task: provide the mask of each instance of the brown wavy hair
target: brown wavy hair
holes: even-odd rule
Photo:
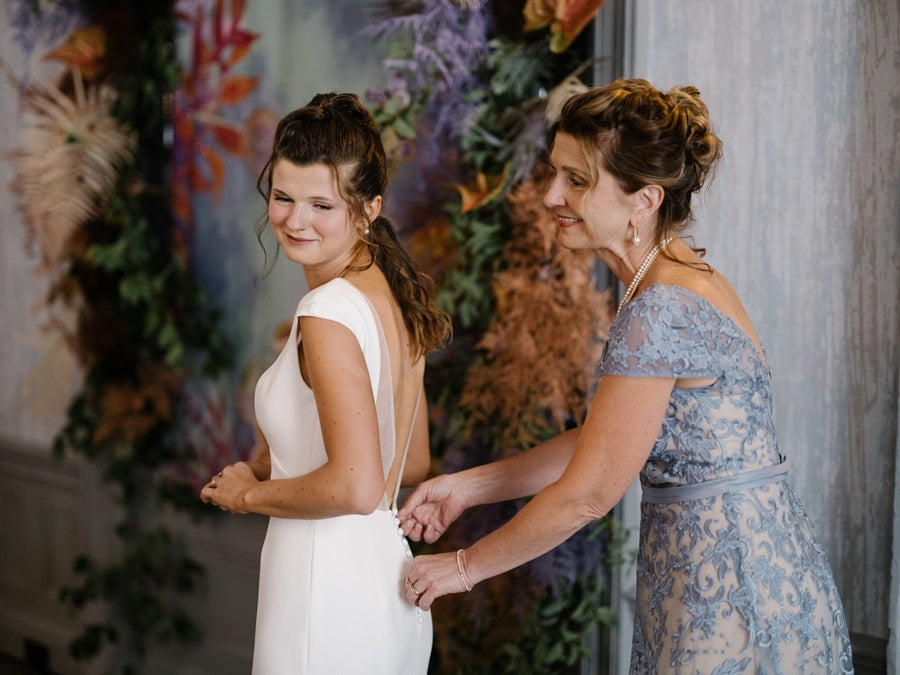
[[[660,185],[664,190],[664,196],[658,212],[656,243],[672,235],[680,235],[692,220],[691,199],[714,174],[715,167],[722,155],[722,141],[714,134],[706,104],[700,99],[698,90],[692,86],[680,86],[663,93],[643,79],[620,79],[603,86],[592,88],[567,100],[558,119],[547,132],[550,148],[558,131],[569,134],[580,142],[595,185],[598,178],[598,157],[604,169],[614,176],[623,190],[630,195],[646,185]]]
[[[351,93],[319,93],[308,104],[289,113],[277,124],[271,154],[257,181],[257,189],[268,205],[274,165],[281,159],[300,166],[319,164],[329,165],[337,178],[338,190],[349,206],[354,221],[366,224],[367,228],[360,228],[359,247],[367,247],[371,257],[368,265],[344,271],[367,269],[374,262],[384,274],[403,315],[406,327],[412,337],[416,353],[421,356],[443,345],[451,335],[450,317],[438,307],[431,298],[432,280],[416,269],[410,256],[399,240],[391,222],[381,215],[369,223],[364,205],[378,196],[384,196],[387,184],[387,163],[378,125],[359,97]],[[257,235],[263,250],[262,235],[268,224],[267,209],[257,228]]]

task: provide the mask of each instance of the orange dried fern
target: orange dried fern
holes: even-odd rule
[[[487,422],[498,431],[499,444],[504,453],[535,444],[548,432],[562,431],[569,422],[581,423],[586,412],[591,379],[612,317],[612,308],[608,290],[598,291],[592,279],[593,255],[589,252],[568,250],[556,243],[557,223],[541,203],[542,190],[537,182],[526,181],[507,197],[514,230],[502,253],[501,271],[495,281],[496,310],[492,323],[477,346],[483,351],[483,362],[472,368],[461,398],[461,404],[470,414],[470,427]]]

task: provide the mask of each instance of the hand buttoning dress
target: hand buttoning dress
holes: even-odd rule
[[[420,675],[426,673],[432,644],[432,616],[409,603],[404,596],[404,578],[413,557],[396,517],[396,489],[390,499],[386,494],[373,514],[314,519],[270,518],[261,558],[253,675]],[[384,474],[386,479],[397,452],[391,374],[388,350],[378,316],[366,297],[350,282],[339,277],[311,291],[300,300],[287,343],[274,363],[257,382],[255,405],[258,422],[270,446],[272,480],[310,473],[327,461],[314,395],[301,377],[298,356],[299,316],[314,316],[338,322],[353,331],[363,351],[376,403]]]
[[[825,553],[817,541],[811,523],[789,480],[787,463],[778,450],[774,426],[770,374],[753,341],[735,323],[706,300],[682,287],[655,284],[624,307],[612,326],[601,365],[603,374],[640,377],[717,378],[712,386],[673,390],[660,434],[640,476],[643,492],[637,572],[637,598],[631,664],[632,673],[671,673],[697,675],[853,673],[848,632],[842,605]]]

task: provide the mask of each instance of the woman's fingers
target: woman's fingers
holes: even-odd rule
[[[412,517],[417,507],[422,503],[427,500],[429,488],[427,481],[418,485],[414,491],[408,497],[398,513],[401,520]]]
[[[406,576],[406,596],[408,601],[425,611],[429,610],[436,599],[449,593],[459,592],[465,589],[459,579],[456,564],[456,553],[443,554],[420,556],[416,557]]]

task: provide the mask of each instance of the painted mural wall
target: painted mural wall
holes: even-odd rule
[[[261,364],[267,363],[280,322],[290,315],[306,287],[301,273],[290,264],[276,265],[271,275],[260,279],[264,258],[256,239],[255,226],[264,205],[254,186],[278,118],[322,90],[352,91],[364,96],[366,88],[384,79],[377,44],[359,39],[365,18],[356,2],[304,0],[297,2],[248,2],[241,21],[243,30],[257,37],[230,74],[253,82],[252,90],[239,99],[208,112],[206,119],[221,128],[230,128],[248,139],[247,148],[236,154],[219,142],[224,133],[191,149],[204,155],[193,159],[209,177],[212,166],[202,160],[214,154],[220,176],[215,189],[192,189],[188,197],[191,221],[185,225],[193,270],[217,306],[223,308],[225,328],[236,349],[235,380],[216,384],[216,390],[194,392],[199,404],[208,407],[225,396],[246,397]],[[0,332],[0,437],[35,448],[48,447],[63,421],[65,406],[79,387],[80,372],[57,331],[47,330],[46,291],[48,281],[17,206],[13,163],[3,160],[0,165],[0,278],[4,319]],[[28,84],[53,82],[66,70],[63,64],[43,58],[84,21],[73,3],[51,3],[36,13],[32,2],[13,0],[0,6],[0,60],[5,66],[0,93],[0,152],[6,157],[15,150],[27,123],[22,117],[21,87]],[[190,70],[193,29],[210,39],[212,1],[183,0],[176,5],[184,17],[178,52],[185,70]],[[207,81],[211,93],[218,83]],[[221,409],[232,410],[231,401]]]
[[[13,184],[14,164],[6,159],[17,150],[30,121],[24,117],[21,92],[29,83],[57,83],[66,66],[44,57],[84,22],[75,1],[4,0],[0,5],[0,379],[0,581],[0,652],[22,657],[28,644],[43,654],[55,672],[95,672],[104,665],[75,663],[68,653],[69,642],[79,629],[75,618],[58,600],[59,587],[72,581],[72,561],[82,552],[103,560],[116,548],[113,519],[118,517],[96,473],[71,456],[61,464],[51,458],[50,445],[64,423],[66,406],[80,387],[82,372],[53,322],[73,319],[48,310],[45,296],[52,277],[41,270],[41,248],[32,245],[24,217],[17,209],[20,186]],[[198,460],[219,465],[223,457],[249,452],[246,400],[251,396],[257,370],[269,358],[278,328],[305,290],[302,274],[282,261],[266,279],[257,278],[264,265],[254,230],[263,203],[255,188],[260,146],[267,150],[276,120],[323,89],[364,93],[366,87],[382,82],[381,58],[374,42],[358,40],[366,18],[354,1],[287,0],[279,2],[248,1],[239,25],[248,34],[258,36],[228,72],[234,86],[223,99],[229,104],[203,110],[202,120],[219,130],[194,150],[202,152],[203,172],[217,189],[192,189],[186,202],[192,217],[184,226],[192,268],[216,306],[223,308],[224,326],[235,347],[235,368],[218,382],[198,383],[190,393],[194,418],[187,420],[185,433],[196,433],[197,447],[209,450]],[[191,613],[203,622],[207,638],[199,650],[156,649],[148,656],[149,672],[248,672],[256,598],[256,579],[264,519],[233,519],[214,527],[195,527],[186,519],[166,514],[179,538],[190,542],[191,554],[208,572],[207,581],[192,599]],[[178,54],[188,72],[192,67],[193,28],[209,44],[214,40],[211,25],[214,0],[178,2],[183,21]],[[203,92],[223,93],[221,74],[213,68],[200,72]],[[237,130],[246,146],[232,145]],[[238,3],[224,2],[229,13]]]
[[[74,360],[58,333],[41,329],[48,317],[42,311],[41,299],[46,295],[47,277],[41,273],[38,251],[28,244],[29,240],[15,201],[14,165],[6,159],[15,150],[24,126],[18,89],[11,76],[22,82],[54,79],[61,71],[60,64],[43,61],[41,57],[55,47],[79,22],[77,14],[62,7],[55,13],[54,20],[41,26],[32,20],[28,3],[4,3],[0,12],[0,60],[4,65],[0,87],[0,186],[0,300],[3,318],[0,322],[0,418],[0,435],[27,444],[46,447],[61,424],[68,400],[77,390],[80,374]]]
[[[780,444],[792,464],[793,477],[830,557],[843,598],[851,631],[887,638],[891,551],[891,529],[897,430],[898,364],[900,360],[900,171],[900,6],[880,0],[717,2],[703,0],[633,0],[632,73],[662,86],[696,84],[707,103],[725,145],[725,159],[697,216],[696,242],[709,249],[708,259],[730,277],[755,322],[773,369]]]

